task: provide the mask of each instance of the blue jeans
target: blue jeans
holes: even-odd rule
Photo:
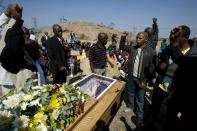
[[[144,105],[144,101],[145,89],[140,88],[139,85],[140,80],[137,78],[130,76],[129,75],[127,81],[126,96],[127,99],[126,102],[127,107],[132,109],[136,108],[136,115],[139,120],[143,122],[143,116],[144,112],[143,109]],[[134,102],[135,104],[136,102],[136,107],[135,106]]]

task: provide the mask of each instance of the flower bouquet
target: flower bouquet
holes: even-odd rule
[[[52,85],[36,86],[32,86],[32,83],[27,83],[24,89],[19,90],[12,90],[7,94],[0,100],[0,130],[28,130],[33,131],[42,130],[62,130],[66,128],[69,124],[73,122],[76,117],[81,113],[83,113],[84,104],[86,95],[73,86],[65,84],[61,85]]]

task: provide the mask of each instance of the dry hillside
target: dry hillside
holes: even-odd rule
[[[63,37],[69,41],[69,35],[72,30],[76,35],[77,37],[80,41],[85,41],[94,42],[98,39],[97,38],[98,33],[103,32],[107,33],[109,36],[109,41],[111,41],[111,35],[114,34],[118,34],[119,38],[121,33],[121,32],[117,30],[104,26],[101,26],[96,24],[92,22],[72,22],[68,23],[64,23],[60,24],[63,30],[64,30]],[[50,28],[44,28],[41,33],[38,34],[39,37],[38,40],[41,40],[39,39],[44,33],[44,32],[48,32],[51,37],[53,34],[51,26]]]

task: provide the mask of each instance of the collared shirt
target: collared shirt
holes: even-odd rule
[[[61,44],[62,46],[63,42],[62,39],[61,39],[58,37],[57,37],[59,41]]]
[[[45,40],[48,40],[48,36],[46,34],[45,36]]]

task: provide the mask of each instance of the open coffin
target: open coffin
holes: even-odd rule
[[[76,83],[73,84],[74,86],[78,88],[83,92],[89,95],[90,96],[91,96],[98,100],[112,85],[116,82],[116,80],[111,78],[95,74],[91,74],[87,76],[81,80]]]

